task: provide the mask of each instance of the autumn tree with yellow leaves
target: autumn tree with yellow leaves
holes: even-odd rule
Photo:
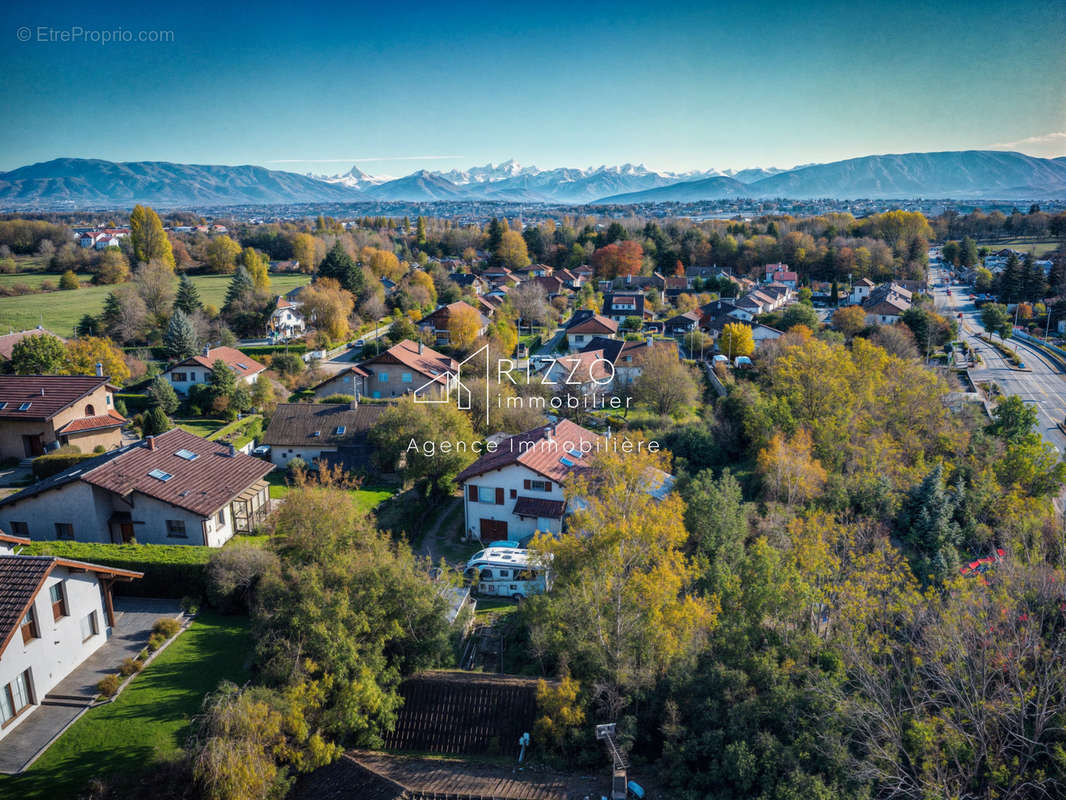
[[[675,492],[659,498],[651,493],[661,485],[669,465],[664,456],[646,451],[636,453],[608,451],[590,457],[590,465],[567,488],[576,510],[569,522],[570,534],[558,539],[540,534],[531,545],[535,552],[553,565],[553,591],[530,600],[531,643],[539,657],[568,665],[575,677],[595,685],[597,710],[606,718],[617,719],[632,693],[649,687],[679,661],[694,657],[717,621],[718,605],[716,597],[698,597],[688,593],[694,576],[692,561],[685,555],[684,503]]]

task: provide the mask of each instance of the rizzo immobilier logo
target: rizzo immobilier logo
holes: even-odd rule
[[[527,359],[524,363],[508,358],[498,358],[493,371],[487,343],[459,362],[456,372],[443,371],[414,390],[413,396],[416,403],[439,404],[455,401],[460,409],[470,411],[473,407],[471,390],[464,382],[464,376],[467,380],[484,379],[484,403],[485,423],[489,422],[493,384],[520,386],[518,377],[528,383],[535,381],[554,388],[555,393],[550,399],[538,395],[497,397],[497,407],[516,408],[528,407],[540,410],[628,408],[632,399],[607,395],[616,382],[615,364],[602,357],[563,356],[559,357],[543,356]],[[484,353],[483,375],[480,366],[470,363]]]

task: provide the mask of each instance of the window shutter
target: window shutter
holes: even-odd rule
[[[496,497],[496,504],[503,505],[505,501],[504,494],[504,489],[501,487],[497,487],[495,491]]]
[[[528,491],[531,487],[531,483],[530,479],[525,479],[524,482],[524,489]]]
[[[547,483],[546,481],[546,491],[551,492],[553,487],[552,486],[552,482],[548,481]]]
[[[472,484],[468,484],[468,499],[473,502],[476,502],[478,498],[478,491],[476,486]]]
[[[517,496],[517,490],[513,489],[510,489],[510,498],[514,500]]]

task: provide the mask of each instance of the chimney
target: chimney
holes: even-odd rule
[[[202,353],[204,357],[208,357],[210,353],[210,346],[206,343],[203,348]]]
[[[152,434],[145,437],[146,446],[150,450],[155,450],[156,448],[155,442],[155,438]]]
[[[103,370],[103,366],[102,362],[97,361],[95,366],[96,372],[96,377],[103,377],[104,373]]]
[[[646,342],[647,346],[651,347],[653,344],[653,336],[649,334],[646,338]]]
[[[236,448],[232,442],[227,445],[228,448],[227,453],[228,457],[235,457],[236,453]]]
[[[423,353],[423,348],[424,346],[422,341],[420,337],[418,343],[418,353],[421,354]]]

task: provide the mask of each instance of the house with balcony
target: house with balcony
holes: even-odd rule
[[[605,442],[604,438],[566,419],[500,440],[493,452],[487,452],[457,476],[457,483],[462,488],[466,538],[484,543],[503,540],[526,541],[537,531],[559,535],[567,507],[566,484],[587,465],[587,457]]]

